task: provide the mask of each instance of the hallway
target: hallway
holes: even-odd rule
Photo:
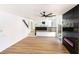
[[[0,53],[3,54],[68,54],[69,53],[66,49],[59,41],[59,40],[56,39],[58,38],[46,37],[28,37],[26,38],[25,38],[21,41],[10,47],[2,52]]]

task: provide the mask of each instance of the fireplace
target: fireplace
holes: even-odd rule
[[[74,54],[78,53],[78,39],[77,38],[69,37],[64,37],[63,39],[63,43],[66,48],[67,48],[70,53],[74,53]]]

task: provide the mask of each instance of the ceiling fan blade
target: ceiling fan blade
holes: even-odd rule
[[[57,15],[55,15],[46,15],[46,17],[53,17]]]
[[[51,15],[47,17],[53,17],[57,15]]]
[[[54,13],[48,13],[50,14],[46,14],[48,15],[52,15]]]
[[[39,13],[41,14],[41,17],[45,16],[42,14],[44,13]]]
[[[44,15],[42,13],[39,14]]]

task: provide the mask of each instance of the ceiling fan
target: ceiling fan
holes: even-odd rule
[[[41,13],[39,13],[43,16],[41,17],[52,17],[57,15],[53,15],[53,13],[46,14],[46,12],[44,11]]]

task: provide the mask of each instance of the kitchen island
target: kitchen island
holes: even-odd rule
[[[54,36],[55,38],[56,34],[56,27],[35,27],[35,34],[37,37],[40,33],[41,36]]]

